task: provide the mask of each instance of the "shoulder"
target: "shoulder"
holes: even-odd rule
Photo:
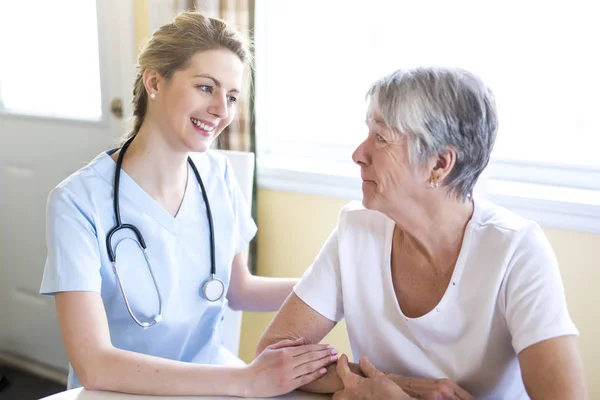
[[[530,254],[543,254],[553,256],[553,251],[541,227],[534,221],[519,215],[502,207],[485,200],[476,200],[475,205],[476,209],[473,222],[476,235],[491,241],[495,243],[496,248],[503,248],[511,253],[522,251]]]
[[[479,227],[495,229],[513,232],[518,232],[536,223],[535,222],[519,215],[503,207],[497,205],[486,200],[479,199],[475,199],[475,214],[477,220],[475,222]]]
[[[338,225],[339,235],[345,235],[354,232],[367,232],[371,233],[380,232],[384,232],[387,225],[391,220],[383,214],[377,211],[367,209],[358,201],[352,201],[343,207],[340,212]]]
[[[112,177],[114,173],[114,163],[108,154],[103,152],[86,165],[71,174],[52,189],[48,197],[49,202],[60,200],[64,200],[68,198],[72,200],[77,199],[81,200],[92,195],[99,195],[98,191],[112,191]]]
[[[361,224],[373,222],[379,222],[384,221],[389,219],[385,215],[377,211],[367,209],[363,206],[361,202],[357,201],[352,201],[347,204],[341,209],[339,219],[350,223],[357,224]]]
[[[53,188],[48,195],[46,205],[46,214],[47,222],[52,224],[61,219],[77,219],[93,225],[98,212],[98,203],[104,204],[104,199],[109,199],[112,195],[112,178],[114,174],[114,161],[105,153],[101,153],[92,161],[70,175]]]

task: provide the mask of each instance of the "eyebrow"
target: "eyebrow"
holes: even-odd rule
[[[192,77],[197,78],[206,78],[212,80],[217,87],[221,88],[222,86],[221,82],[215,78],[209,75],[199,74],[197,74]],[[235,93],[239,94],[241,92],[237,89],[232,89],[228,91],[231,93]]]

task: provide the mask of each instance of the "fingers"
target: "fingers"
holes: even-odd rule
[[[467,392],[450,379],[445,378],[443,379],[434,380],[434,384],[438,387],[435,390],[435,396],[434,400],[444,400],[448,399],[463,400],[474,400],[473,396],[472,396]]]
[[[342,354],[337,364],[336,370],[340,378],[345,382],[348,378],[352,372],[350,370],[347,357],[345,354]]]
[[[337,357],[328,355],[325,357],[296,366],[293,371],[296,376],[300,376],[306,374],[312,373],[312,372],[324,367],[327,367],[337,360]]]
[[[290,354],[295,357],[297,357],[307,353],[318,351],[334,351],[333,347],[329,345],[325,344],[304,344],[290,349]],[[335,353],[333,352],[330,354],[337,354],[336,350]]]
[[[474,400],[474,398],[466,391],[457,384],[448,378],[436,381],[436,383],[440,383],[442,384],[440,392],[444,395],[443,399],[449,398],[453,399],[462,400]]]
[[[308,384],[320,378],[327,372],[327,368],[321,368],[317,370],[300,376],[291,381],[293,386],[292,390],[297,389],[297,388]]]
[[[475,400],[475,398],[463,389],[460,386],[456,385],[455,394],[457,396],[456,398],[460,400]]]
[[[306,363],[325,358],[329,358],[330,361],[333,362],[337,361],[338,357],[336,356],[337,350],[325,347],[325,349],[308,352],[293,358],[294,367],[302,365]]]
[[[363,374],[367,377],[372,378],[381,374],[382,374],[380,371],[376,369],[374,365],[370,362],[366,356],[362,356],[360,359],[359,364],[361,370]]]
[[[273,344],[269,346],[268,347],[268,348],[273,349],[278,349],[286,347],[291,347],[300,346],[306,344],[304,338],[299,338],[297,339],[286,339]]]

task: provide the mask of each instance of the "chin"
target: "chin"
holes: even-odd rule
[[[206,144],[203,144],[194,146],[193,150],[194,152],[203,153],[210,149],[210,143]]]
[[[372,197],[371,197],[367,195],[363,194],[362,201],[362,205],[367,209],[372,209],[373,203],[374,203]]]
[[[211,146],[213,142],[212,138],[208,140],[196,140],[189,142],[187,147],[189,148],[191,152],[196,152],[201,153],[205,152],[210,149]]]

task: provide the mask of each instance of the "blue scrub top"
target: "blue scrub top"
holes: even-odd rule
[[[203,297],[202,286],[210,275],[210,252],[209,227],[201,189],[190,166],[185,194],[176,218],[172,216],[122,170],[120,186],[120,210],[122,223],[135,225],[144,237],[163,302],[163,320],[146,330],[138,326],[128,313],[106,250],[106,235],[115,225],[113,206],[113,180],[116,163],[105,151],[83,168],[58,185],[49,195],[47,207],[46,236],[48,253],[40,293],[49,295],[65,291],[93,291],[101,294],[108,320],[112,344],[118,348],[179,361],[209,364],[225,364],[236,359],[222,345],[223,310],[227,303],[226,296],[216,302],[209,302]],[[227,295],[234,256],[243,251],[256,233],[256,228],[227,158],[209,150],[192,156],[205,185],[213,216],[216,252],[216,277],[224,283]],[[112,236],[119,274],[132,310],[140,321],[150,321],[158,311],[158,297],[143,254],[134,241],[126,239],[135,237],[129,229]],[[81,386],[71,367],[69,373],[69,388]]]

